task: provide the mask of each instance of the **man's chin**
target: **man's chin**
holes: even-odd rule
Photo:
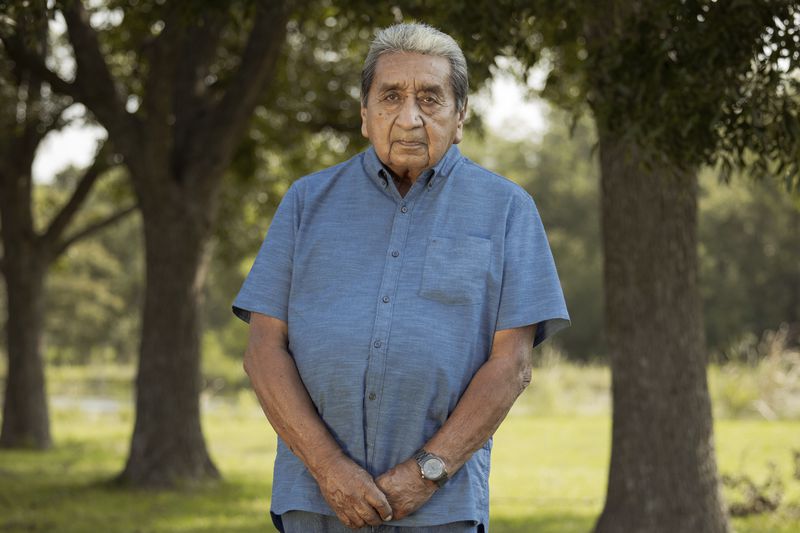
[[[416,170],[427,168],[429,159],[427,152],[423,154],[404,154],[395,152],[390,155],[390,160],[388,166],[394,170],[397,174],[402,175],[406,174],[409,170],[417,169]],[[394,169],[403,170],[406,172],[398,172]]]

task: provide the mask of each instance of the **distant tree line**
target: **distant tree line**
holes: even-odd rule
[[[701,291],[709,352],[723,362],[738,355],[727,350],[745,335],[760,337],[764,331],[777,329],[781,323],[796,327],[800,320],[800,198],[785,192],[776,181],[753,183],[737,175],[730,184],[720,183],[713,168],[702,172],[699,208]],[[597,162],[591,151],[596,138],[590,122],[582,119],[570,135],[568,117],[555,109],[549,113],[547,129],[540,140],[510,140],[490,131],[469,133],[461,150],[469,157],[519,182],[533,195],[544,220],[575,326],[555,339],[568,359],[578,361],[607,360],[602,323],[602,251],[599,240]],[[55,263],[46,291],[47,314],[44,335],[46,360],[51,364],[131,363],[136,357],[143,278],[143,254],[139,219],[135,216],[79,244]],[[239,362],[246,334],[228,308],[279,199],[259,190],[243,201],[230,202],[221,208],[227,212],[214,239],[219,250],[211,264],[204,306],[205,336],[222,357]],[[67,169],[52,182],[39,185],[36,206],[37,218],[47,219],[53,206],[64,201],[80,172]],[[115,209],[125,188],[120,178],[99,186],[84,217],[90,219]],[[310,169],[307,160],[297,169],[289,159],[281,164],[286,182]],[[332,161],[344,155],[320,142],[320,158]],[[230,175],[230,190],[231,197],[237,195],[236,178]]]

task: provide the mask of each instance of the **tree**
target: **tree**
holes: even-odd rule
[[[0,266],[6,285],[8,319],[6,323],[8,367],[4,396],[2,429],[0,433],[0,447],[48,448],[51,444],[43,365],[40,343],[44,315],[43,304],[44,280],[49,267],[68,247],[129,214],[134,208],[125,208],[78,230],[67,231],[96,181],[112,165],[108,146],[99,149],[93,165],[83,173],[71,195],[40,233],[35,226],[32,205],[33,186],[31,170],[35,151],[46,134],[65,125],[63,114],[71,102],[63,98],[51,98],[40,76],[23,65],[0,58],[0,76],[4,81],[0,95],[0,180],[0,221],[2,225],[3,255],[0,259]],[[29,46],[43,54],[47,47],[46,19],[41,9],[26,13],[20,11],[17,23],[19,28],[25,30]]]
[[[195,9],[174,3],[139,6],[116,1],[100,7],[100,16],[121,16],[122,24],[106,23],[104,32],[91,23],[92,13],[79,1],[66,1],[57,6],[63,16],[76,65],[74,80],[68,81],[46,66],[44,56],[24,46],[18,33],[6,33],[2,39],[15,62],[31,67],[54,90],[82,102],[105,128],[122,155],[141,208],[146,252],[146,280],[139,364],[136,382],[136,419],[129,458],[118,480],[141,485],[169,485],[181,480],[219,476],[206,448],[199,417],[199,303],[209,257],[207,246],[216,215],[220,181],[249,122],[249,118],[272,75],[284,37],[288,10],[282,2],[261,2],[230,10],[227,5],[205,3]],[[135,55],[135,61],[110,62],[124,51]],[[240,31],[247,26],[246,43],[238,43]]]
[[[140,485],[169,485],[181,480],[219,476],[205,448],[199,417],[199,306],[210,253],[208,243],[217,214],[221,180],[266,89],[275,76],[276,64],[285,38],[290,6],[280,1],[230,4],[161,5],[109,2],[89,10],[79,1],[65,1],[55,6],[66,22],[67,36],[77,66],[72,80],[47,67],[45,54],[25,44],[19,31],[7,27],[1,36],[7,52],[14,62],[33,70],[54,91],[82,102],[105,128],[122,155],[142,210],[146,255],[146,279],[136,402],[137,413],[129,460],[119,480]]]
[[[601,219],[604,256],[605,329],[612,365],[613,418],[612,451],[606,504],[594,531],[657,532],[691,531],[722,532],[729,530],[715,462],[711,410],[705,371],[706,358],[697,280],[697,170],[702,163],[719,164],[725,178],[738,165],[760,176],[778,175],[790,186],[797,186],[800,139],[798,123],[798,80],[792,77],[800,60],[797,8],[793,2],[770,1],[720,2],[575,2],[542,2],[533,9],[513,1],[512,54],[529,67],[544,57],[553,67],[543,94],[570,110],[590,109],[597,127],[601,175]]]

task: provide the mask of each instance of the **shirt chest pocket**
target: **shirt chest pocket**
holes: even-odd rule
[[[491,255],[491,240],[472,236],[454,237],[429,237],[423,268],[421,285],[419,293],[421,297],[452,305],[467,305],[479,303],[485,294]]]

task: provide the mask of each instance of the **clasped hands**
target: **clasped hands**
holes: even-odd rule
[[[368,525],[375,526],[391,520],[398,520],[411,514],[427,502],[437,488],[435,483],[421,477],[418,464],[413,458],[399,464],[375,479],[367,472],[343,454],[329,461],[314,474],[323,496],[344,526],[355,529]]]

